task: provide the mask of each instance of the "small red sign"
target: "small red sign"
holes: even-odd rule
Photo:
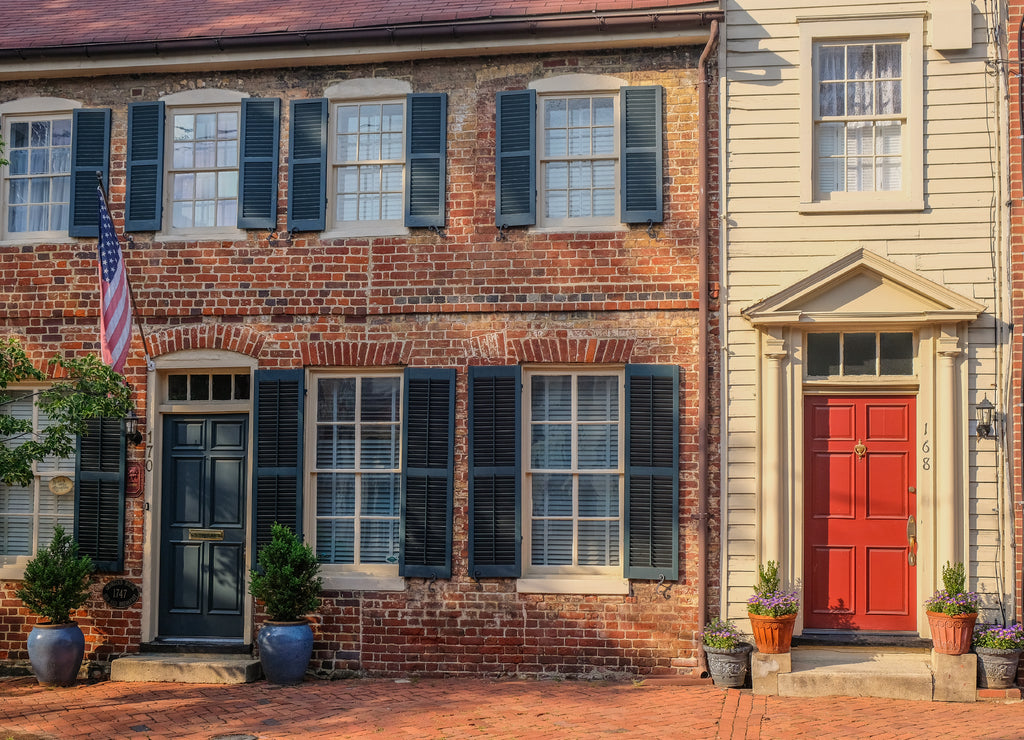
[[[143,491],[144,472],[143,465],[139,462],[128,462],[126,468],[126,496],[131,497],[138,497],[142,495]]]

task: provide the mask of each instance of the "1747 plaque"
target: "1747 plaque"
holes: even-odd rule
[[[114,608],[124,609],[132,606],[139,600],[141,593],[139,588],[135,583],[125,579],[115,579],[105,584],[103,588],[102,593],[105,602],[109,605]]]

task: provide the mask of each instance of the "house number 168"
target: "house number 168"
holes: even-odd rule
[[[924,426],[924,438],[921,447],[921,451],[927,455],[930,451],[930,444],[927,435],[927,423]],[[926,471],[930,470],[931,465],[930,461],[930,457],[922,457],[921,463],[922,469]]]

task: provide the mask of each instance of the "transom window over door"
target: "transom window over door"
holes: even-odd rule
[[[578,223],[588,219],[616,221],[617,146],[616,139],[616,95],[596,96],[545,97],[541,99],[543,147],[541,161],[541,176],[543,185],[542,210],[545,222],[554,223],[570,219]]]
[[[359,567],[359,571],[396,573],[399,557],[401,470],[400,441],[401,437],[402,379],[398,374],[318,378],[316,389],[316,449],[313,475],[316,499],[316,552],[321,562]]]
[[[235,227],[237,222],[238,190],[239,115],[237,110],[206,111],[173,112],[172,117],[173,134],[171,169],[171,189],[172,229],[186,229],[196,227]]]
[[[405,184],[405,106],[402,101],[376,103],[344,104],[335,106],[335,175],[336,187],[335,220],[338,224],[359,221],[391,221],[401,225],[403,218],[403,196]]]
[[[806,334],[806,373],[808,377],[900,376],[912,376],[914,372],[914,334],[910,332],[824,332]]]
[[[530,497],[526,524],[530,535],[530,571],[621,574],[622,444],[622,374],[534,373],[529,378],[528,427],[529,466],[526,475]]]
[[[7,233],[59,231],[67,231],[68,225],[70,190],[72,120],[69,115],[10,121],[7,132],[8,150],[7,185]]]
[[[902,43],[893,41],[841,42],[828,41],[815,44],[815,69],[817,81],[817,101],[815,121],[815,138],[818,190],[822,196],[834,192],[899,191],[903,189],[903,131],[904,127]]]

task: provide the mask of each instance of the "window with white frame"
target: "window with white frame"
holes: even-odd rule
[[[923,18],[910,13],[891,17],[851,20],[801,19],[802,130],[801,207],[802,211],[887,210],[917,210],[923,207]]]
[[[34,233],[67,232],[69,216],[72,126],[71,112],[34,116],[5,116],[4,121],[4,139],[7,143],[4,191],[4,233],[9,236]]]
[[[399,555],[401,477],[402,376],[397,374],[318,376],[315,381],[315,448],[311,487],[315,493],[315,551],[325,565],[343,566],[342,570],[379,575],[397,575]]]
[[[168,122],[173,130],[169,140],[169,195],[172,230],[188,230],[200,228],[235,228],[237,223],[239,148],[239,111],[237,106],[220,108],[173,109],[169,111]]]
[[[51,541],[56,526],[60,525],[70,533],[74,530],[75,498],[73,491],[60,487],[54,487],[60,494],[52,492],[49,484],[52,479],[59,476],[73,478],[75,473],[74,457],[63,459],[49,457],[34,465],[35,475],[31,483],[25,486],[0,483],[0,566],[14,564],[20,558],[30,557]],[[4,412],[18,419],[31,423],[33,430],[38,431],[46,427],[48,421],[35,404],[35,390],[9,392],[12,399],[5,405]],[[10,439],[15,446],[27,438]]]
[[[341,229],[360,223],[399,228],[403,225],[404,214],[406,117],[404,98],[386,101],[346,102],[333,105],[333,163],[334,199],[333,217],[335,227]]]
[[[524,508],[524,543],[528,543],[527,572],[535,575],[554,574],[621,575],[622,571],[623,425],[622,372],[582,371],[538,371],[529,373],[525,386],[529,397],[524,405],[527,460],[526,479],[527,504]]]
[[[543,225],[566,225],[583,226],[618,223],[617,192],[618,174],[617,111],[619,94],[600,95],[545,95],[538,98],[540,143],[539,150],[541,221]]]

